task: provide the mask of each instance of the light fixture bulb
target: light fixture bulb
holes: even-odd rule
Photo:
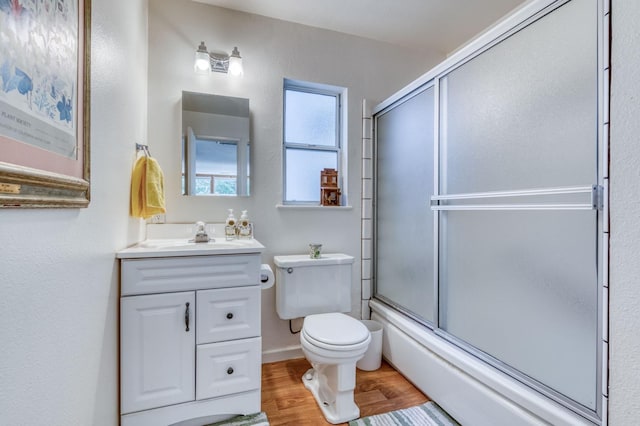
[[[243,76],[243,68],[242,59],[240,55],[237,47],[234,47],[233,51],[229,57],[229,64],[228,71],[230,75],[237,76]]]
[[[204,42],[201,42],[195,54],[194,71],[199,74],[209,74],[211,70],[210,57]]]

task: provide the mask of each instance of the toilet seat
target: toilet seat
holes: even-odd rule
[[[364,344],[368,345],[370,337],[370,333],[367,328],[359,321],[341,313],[325,313],[321,314],[310,315],[305,318],[302,330],[303,337],[311,344],[320,348],[337,351],[350,351],[358,348]]]

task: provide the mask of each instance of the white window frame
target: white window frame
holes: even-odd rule
[[[302,81],[288,79],[284,79],[283,90],[283,129],[282,133],[283,145],[283,167],[282,172],[283,192],[282,196],[284,205],[298,205],[317,206],[321,204],[320,199],[320,195],[318,192],[318,201],[290,200],[287,199],[287,183],[286,178],[287,166],[286,161],[287,155],[287,149],[294,149],[314,151],[337,152],[337,167],[339,183],[338,184],[341,190],[341,205],[343,206],[347,204],[346,185],[347,180],[346,175],[347,171],[345,138],[343,136],[344,130],[343,123],[347,122],[344,116],[344,107],[346,95],[346,89],[340,87]],[[329,96],[335,97],[336,101],[335,134],[336,145],[332,146],[287,142],[285,138],[286,120],[286,91],[294,91]],[[318,175],[318,182],[320,179],[320,175]]]

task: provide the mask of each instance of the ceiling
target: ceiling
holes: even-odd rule
[[[450,53],[514,9],[526,2],[526,0],[193,0],[199,2],[301,24],[340,32],[417,49],[432,49],[444,54]]]

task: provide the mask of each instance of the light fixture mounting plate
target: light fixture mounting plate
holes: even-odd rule
[[[211,71],[216,72],[224,73],[228,73],[229,63],[229,55],[216,53],[209,53],[211,65]]]

